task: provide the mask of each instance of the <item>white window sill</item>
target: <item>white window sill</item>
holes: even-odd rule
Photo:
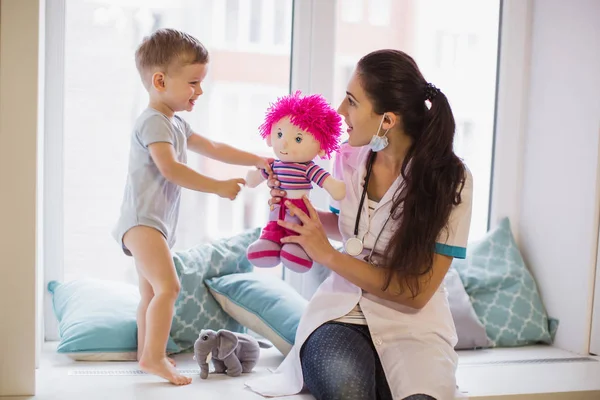
[[[471,399],[568,399],[586,400],[600,398],[600,357],[590,357],[596,361],[565,361],[569,359],[586,357],[548,346],[529,346],[520,348],[460,351],[457,378],[460,389]],[[172,394],[172,386],[148,375],[72,375],[77,371],[94,371],[137,370],[136,362],[76,362],[65,356],[55,353],[56,342],[47,342],[43,348],[40,367],[37,371],[37,396],[64,400],[92,398],[102,389],[102,397],[114,400],[141,398],[149,400],[166,398]],[[177,389],[177,400],[196,400],[205,394],[207,398],[233,398],[240,400],[261,398],[243,387],[244,379],[232,378],[222,375],[210,375],[206,381],[200,380],[197,374],[192,374],[193,380],[191,385]],[[274,348],[261,351],[261,359],[252,376],[268,374],[268,370],[278,366],[284,357]],[[190,370],[199,368],[189,354],[175,356],[179,368]],[[309,394],[287,397],[287,399],[314,399]],[[554,361],[550,362],[533,362],[542,359]]]
[[[528,346],[517,348],[504,348],[469,351],[459,351],[459,366],[457,372],[457,382],[461,390],[467,394],[470,399],[549,399],[556,400],[560,399],[579,400],[600,398],[600,358],[576,354],[550,346]],[[568,359],[592,359],[595,361],[568,361]]]

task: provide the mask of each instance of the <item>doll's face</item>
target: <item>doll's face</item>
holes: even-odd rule
[[[321,148],[320,143],[309,133],[292,124],[289,117],[284,117],[272,126],[270,137],[267,138],[268,145],[273,147],[274,153],[279,160],[287,162],[308,162],[314,159],[318,155],[322,158],[325,153]]]

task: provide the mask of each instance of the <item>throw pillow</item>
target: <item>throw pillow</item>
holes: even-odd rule
[[[63,283],[52,281],[48,283],[48,290],[52,295],[54,312],[59,322],[60,341],[57,348],[58,353],[66,354],[73,359],[85,361],[135,361],[137,357],[137,333],[136,312],[140,297],[137,287],[133,285],[118,282],[86,279]],[[178,347],[170,337],[167,348],[168,353],[178,352]]]
[[[175,265],[181,284],[181,291],[175,306],[171,335],[182,351],[192,350],[194,343],[202,329],[225,329],[238,332],[244,332],[244,327],[226,313],[209,293],[203,281],[211,278],[236,273],[251,272],[253,267],[246,258],[246,251],[249,245],[259,237],[260,228],[255,228],[234,236],[199,245],[189,250],[175,253],[173,257]]]
[[[558,321],[549,321],[534,280],[527,268],[512,235],[508,218],[504,218],[497,227],[491,230],[478,242],[470,244],[465,260],[454,259],[453,264],[460,276],[477,315],[486,328],[487,334],[495,347],[506,347],[526,345],[540,342],[550,344],[552,340],[551,325],[556,325]]]
[[[455,350],[483,348],[491,346],[491,344],[487,336],[485,328],[478,318],[474,310],[468,295],[458,274],[454,268],[450,268],[444,280],[445,287],[448,293],[448,300],[453,320],[457,331],[458,341]]]
[[[209,279],[205,281],[212,294],[226,312],[241,324],[269,340],[282,354],[287,355],[293,346],[299,321],[308,302],[289,285],[281,279],[267,273],[244,273],[240,274],[233,274]]]

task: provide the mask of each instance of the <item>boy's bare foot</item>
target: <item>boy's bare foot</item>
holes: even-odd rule
[[[159,376],[167,380],[174,385],[186,385],[191,383],[192,379],[183,375],[179,374],[169,360],[165,357],[156,361],[153,361],[146,358],[142,357],[139,363],[141,370],[147,373]]]
[[[171,363],[175,368],[176,364],[176,363],[174,359],[170,357],[166,356],[168,357],[166,357],[170,364]],[[141,357],[138,352],[137,361],[139,362],[141,358]]]

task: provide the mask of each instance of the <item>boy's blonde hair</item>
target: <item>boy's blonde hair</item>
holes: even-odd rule
[[[151,73],[153,69],[158,68],[165,72],[171,67],[179,67],[191,64],[206,64],[209,60],[209,55],[207,50],[201,42],[192,36],[186,33],[172,29],[159,29],[150,35],[145,37],[137,49],[135,55],[136,66],[141,76],[145,86],[150,85]]]

